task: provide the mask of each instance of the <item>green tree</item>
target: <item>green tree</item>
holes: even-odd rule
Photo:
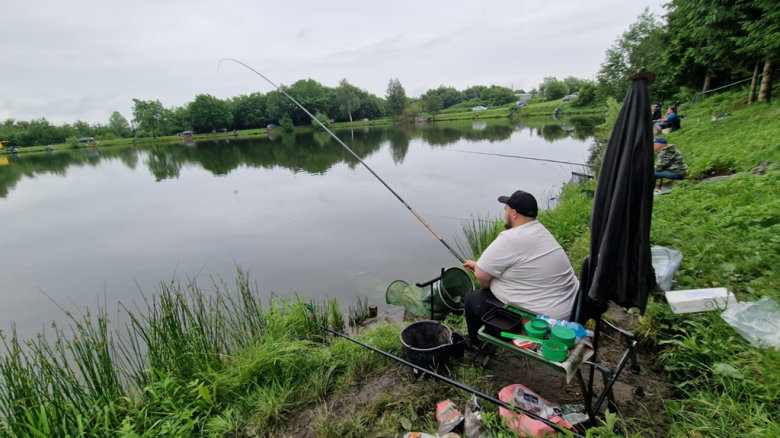
[[[173,135],[189,129],[191,128],[189,113],[187,107],[181,106],[176,106],[164,109],[163,114],[162,123],[160,131],[163,135]]]
[[[483,99],[482,95],[488,87],[480,85],[477,85],[466,88],[462,93],[464,100],[470,101],[477,100],[481,100]]]
[[[152,134],[152,137],[156,139],[156,135],[162,124],[163,112],[164,114],[163,107],[159,100],[144,101],[137,99],[133,99],[134,104],[133,111],[133,119],[138,125],[141,130]]]
[[[318,82],[310,79],[296,81],[289,87],[285,89],[287,93],[313,114],[320,112],[326,113],[330,104],[328,89]],[[302,125],[310,123],[310,117],[295,105],[286,107],[292,110],[288,112],[296,125]],[[285,100],[290,101],[286,97],[282,96]]]
[[[81,137],[85,137],[94,136],[95,134],[93,127],[89,125],[89,123],[81,120],[77,120],[73,123],[72,127],[75,131],[77,136]]]
[[[361,101],[360,96],[360,90],[345,79],[341,79],[339,85],[336,89],[336,97],[339,108],[341,112],[349,117],[349,121],[353,122],[352,114],[360,108]]]
[[[569,93],[572,94],[579,91],[583,84],[589,81],[571,76],[569,76],[562,81],[569,87]]]
[[[430,90],[425,97],[423,101],[425,110],[431,114],[433,120],[435,120],[436,115],[441,111],[442,107],[442,101],[439,95],[436,90]]]
[[[547,85],[548,84],[552,82],[556,82],[558,81],[556,77],[544,77],[543,81],[539,84],[538,89],[538,93],[544,95],[545,93],[545,89]]]
[[[740,11],[733,0],[673,0],[665,6],[668,10],[666,17],[667,27],[664,59],[673,81],[678,84],[700,87],[705,91],[710,90],[712,78],[722,72],[731,73],[735,66],[740,64],[739,57],[736,53],[737,45],[734,39],[744,33],[739,22]]]
[[[738,3],[743,6],[743,15],[741,25],[744,32],[743,36],[734,39],[739,46],[738,52],[759,61],[763,61],[764,66],[758,101],[763,102],[771,102],[771,96],[773,67],[780,61],[780,3],[775,0],[742,0]]]
[[[435,93],[439,96],[443,110],[464,101],[464,94],[453,87],[447,87],[443,85],[436,88]],[[428,93],[432,92],[429,89]]]
[[[244,129],[261,128],[268,124],[270,120],[266,114],[267,98],[261,93],[255,92],[248,95],[242,95],[234,97],[231,101],[231,109],[233,116],[233,124],[236,129]]]
[[[605,102],[607,97],[613,97],[618,101],[622,101],[629,86],[627,78],[643,67],[657,74],[656,82],[651,90],[663,91],[665,69],[663,64],[664,44],[663,40],[665,32],[662,22],[646,8],[636,22],[630,25],[629,29],[606,51],[606,59],[597,75],[598,88],[597,95],[599,102]]]
[[[386,115],[386,103],[384,100],[373,94],[366,93],[366,95],[361,98],[361,103],[359,111],[360,116],[364,118],[373,119]]]
[[[190,121],[195,131],[213,131],[219,128],[227,128],[232,122],[233,115],[228,105],[225,101],[219,99],[208,94],[200,94],[195,97],[195,100],[188,104],[188,110]]]
[[[584,81],[579,88],[578,97],[570,102],[573,107],[593,107],[596,103],[596,86],[593,82],[589,81]]]
[[[294,130],[294,123],[290,115],[286,113],[282,115],[282,116],[279,123],[280,123],[280,127],[286,132],[293,132]]]
[[[115,136],[120,137],[129,137],[131,134],[130,127],[129,123],[125,117],[121,115],[118,111],[114,111],[109,118],[108,126],[110,130]]]
[[[554,100],[559,99],[569,94],[569,86],[563,81],[554,80],[547,83],[544,88],[544,95],[547,100]]]
[[[406,95],[405,90],[398,79],[396,78],[390,80],[386,92],[386,99],[390,111],[393,116],[398,117],[402,115],[406,106]]]
[[[513,90],[507,87],[496,86],[494,85],[483,91],[482,96],[483,101],[487,100],[488,104],[492,106],[498,106],[505,105],[514,101],[515,101],[515,98]]]

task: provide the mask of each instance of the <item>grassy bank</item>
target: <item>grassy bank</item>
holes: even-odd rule
[[[680,112],[689,116],[683,120],[681,130],[666,136],[683,154],[690,167],[688,180],[676,185],[669,195],[655,197],[651,244],[680,249],[685,257],[675,277],[676,287],[685,289],[723,287],[735,293],[740,301],[753,301],[766,295],[780,301],[780,172],[776,167],[760,177],[746,172],[762,161],[780,163],[780,106],[767,104],[746,106],[745,93],[715,95],[695,109],[681,107]],[[774,421],[780,414],[780,354],[771,349],[763,350],[752,347],[714,312],[683,315],[674,315],[664,300],[659,297],[651,300],[640,325],[646,347],[660,349],[658,357],[679,393],[666,403],[667,414],[672,418],[671,436],[728,436],[753,437],[780,436],[780,425]],[[588,254],[589,236],[588,223],[592,199],[580,192],[582,187],[570,186],[564,189],[559,207],[542,213],[539,218],[559,240],[576,267]],[[696,181],[713,174],[737,174],[727,179],[710,182]],[[726,119],[711,121],[712,115],[731,113]],[[489,242],[494,236],[486,235],[482,238]]]
[[[273,436],[302,405],[316,401],[387,363],[383,357],[370,354],[355,344],[326,337],[320,327],[342,327],[343,321],[335,300],[317,306],[301,301],[272,300],[266,309],[246,276],[240,273],[236,288],[215,285],[211,292],[194,284],[162,283],[158,293],[149,298],[142,312],[122,308],[120,313],[129,323],[115,332],[104,309],[79,315],[69,314],[72,324],[65,329],[52,324],[52,339],[41,333],[33,340],[23,342],[17,339],[14,331],[1,333],[5,348],[0,361],[0,419],[0,436],[83,437],[234,436]],[[385,325],[360,337],[365,341],[391,352],[398,352],[398,329]]]

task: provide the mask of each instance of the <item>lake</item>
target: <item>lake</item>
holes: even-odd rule
[[[121,146],[18,156],[0,167],[0,217],[2,221],[0,276],[4,282],[0,296],[0,328],[7,329],[15,320],[22,339],[34,335],[63,314],[42,292],[67,309],[94,308],[99,298],[112,313],[120,301],[128,305],[153,292],[160,281],[197,279],[204,286],[221,279],[231,284],[236,276],[236,265],[249,272],[264,296],[301,294],[308,298],[339,298],[346,307],[367,284],[397,280],[420,282],[435,277],[441,268],[459,264],[393,195],[324,131],[236,139],[232,137],[178,144]],[[360,128],[336,131],[338,136],[352,148],[453,247],[462,239],[461,219],[476,215],[494,217],[504,212],[496,198],[521,188],[535,195],[542,207],[551,206],[551,199],[579,166],[455,152],[474,151],[578,162],[587,161],[595,125],[603,120],[591,118],[564,119],[532,118],[437,123],[433,125]],[[383,297],[371,297],[372,302],[383,303]]]

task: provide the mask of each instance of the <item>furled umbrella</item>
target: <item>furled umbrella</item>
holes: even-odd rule
[[[595,192],[590,225],[591,231],[590,255],[587,278],[589,282],[588,297],[602,304],[610,300],[625,308],[637,307],[643,314],[647,303],[648,290],[655,284],[649,240],[652,214],[654,177],[653,170],[652,127],[648,86],[654,82],[655,76],[653,72],[640,72],[630,77],[631,84],[625,98],[608,143]]]

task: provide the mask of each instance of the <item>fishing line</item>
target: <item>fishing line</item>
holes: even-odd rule
[[[505,157],[538,161],[551,162],[555,163],[575,165],[587,167],[599,170],[600,166],[590,165],[586,164],[555,160],[520,156],[503,154],[480,152],[473,151],[453,150],[446,150],[444,151],[454,152],[476,154],[484,155]]]
[[[466,262],[462,256],[461,256],[440,237],[425,220],[372,169],[351,149],[329,129],[297,101],[281,88],[257,71],[244,63],[235,59],[229,58],[224,58],[219,61],[217,70],[219,71],[219,67],[223,61],[231,61],[241,65],[255,73],[266,81],[278,91],[289,99],[315,122],[327,132],[356,159],[378,180],[422,223],[433,235],[440,242],[462,263]]]

